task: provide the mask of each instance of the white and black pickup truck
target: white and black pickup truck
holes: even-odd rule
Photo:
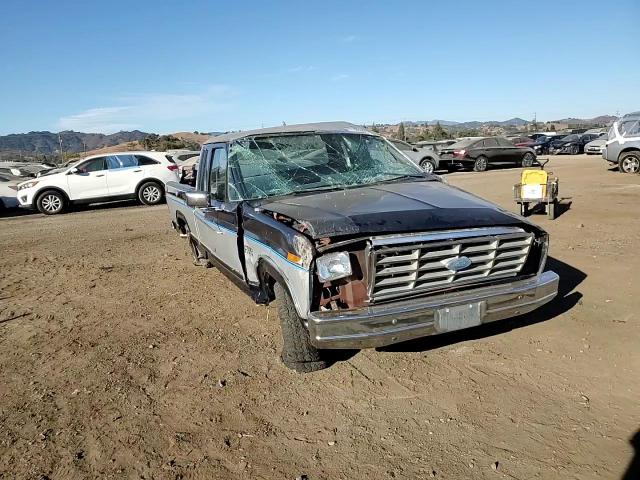
[[[213,264],[262,305],[277,300],[284,344],[282,358],[286,365],[304,373],[326,367],[326,350],[375,347],[474,326],[527,313],[552,300],[557,292],[559,276],[545,269],[549,235],[521,217],[445,183],[439,177],[427,174],[382,137],[355,125],[339,122],[296,125],[226,134],[211,138],[203,147],[195,187],[172,182],[167,185],[167,202],[173,226],[189,239],[197,264]]]

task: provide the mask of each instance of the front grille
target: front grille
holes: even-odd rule
[[[372,302],[408,296],[473,283],[517,276],[524,266],[533,240],[533,235],[519,228],[496,227],[494,228],[439,232],[431,234],[373,238],[369,248],[370,262],[370,298]],[[456,271],[448,268],[452,261],[465,256],[470,262],[469,267]]]

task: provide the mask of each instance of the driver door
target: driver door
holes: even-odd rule
[[[77,200],[90,199],[108,196],[107,180],[106,173],[106,157],[98,157],[86,161],[80,164],[76,167],[77,171],[67,175],[67,181],[69,192],[69,196],[71,200]]]
[[[200,164],[202,174],[198,172],[198,190],[204,191],[209,194],[209,207],[196,209],[195,214],[197,231],[199,240],[209,252],[215,256],[222,264],[235,275],[240,277],[244,276],[238,252],[237,235],[237,203],[227,201],[226,189],[227,173],[227,154],[226,145],[222,144],[218,145],[207,145],[203,151]]]

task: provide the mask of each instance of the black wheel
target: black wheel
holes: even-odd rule
[[[529,213],[529,205],[527,202],[524,202],[520,203],[520,212],[521,216],[526,217]]]
[[[53,190],[48,190],[39,195],[36,204],[38,210],[45,215],[52,215],[61,213],[65,209],[66,199],[60,192]]]
[[[618,164],[620,172],[627,173],[636,173],[640,172],[640,152],[630,151],[632,152],[625,152],[620,155]]]
[[[188,224],[185,224],[185,231],[187,232],[189,244],[193,259],[193,264],[196,266],[201,266],[207,268],[211,268],[213,265],[207,257],[206,252],[202,251],[194,239],[190,234]]]
[[[488,166],[488,161],[487,157],[483,156],[479,156],[475,161],[474,163],[473,170],[477,172],[482,172],[487,170]]]
[[[557,199],[554,199],[553,201],[547,204],[547,214],[548,218],[552,220],[555,219],[557,208]]]
[[[283,340],[282,359],[283,363],[288,367],[300,373],[307,373],[323,369],[328,367],[328,363],[322,357],[322,352],[314,347],[310,342],[309,333],[302,320],[298,315],[290,295],[287,289],[276,283],[274,287],[275,294],[277,301],[277,307],[280,320]]]
[[[138,197],[141,203],[148,205],[154,205],[158,204],[162,202],[164,198],[164,190],[162,186],[157,182],[153,181],[149,181],[140,186],[138,193]]]
[[[522,159],[522,167],[532,167],[535,160],[535,155],[530,152],[526,152]]]
[[[432,159],[428,158],[424,158],[426,159],[422,159],[420,163],[420,167],[428,174],[432,174],[435,172],[436,168],[435,163]]]
[[[577,145],[573,145],[570,150],[570,153],[573,155],[578,155],[579,153],[579,146]]]

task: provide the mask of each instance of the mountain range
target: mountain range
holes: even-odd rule
[[[72,131],[64,131],[57,133],[46,131],[33,132],[0,136],[0,152],[21,152],[25,153],[51,155],[59,150],[61,140],[63,152],[81,152],[144,139],[149,134],[136,130],[127,132],[118,132],[110,135],[94,133],[84,133]]]

